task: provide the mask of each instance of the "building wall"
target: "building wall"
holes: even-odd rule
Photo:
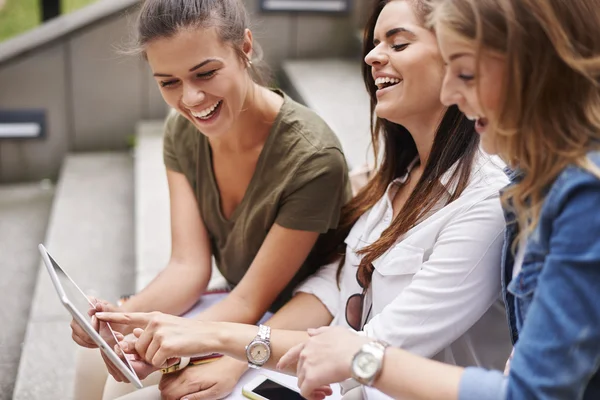
[[[146,63],[139,58],[120,55],[116,50],[130,35],[136,9],[131,8],[103,18],[84,27],[68,33],[51,42],[38,45],[23,54],[0,61],[0,108],[5,110],[14,109],[41,108],[47,110],[47,136],[41,139],[21,140],[0,139],[0,183],[56,178],[66,152],[121,150],[126,149],[138,121],[146,119],[161,119],[166,113],[166,108]],[[276,76],[283,59],[292,58],[342,57],[351,54],[355,42],[357,12],[346,15],[331,15],[276,13],[262,14],[259,9],[259,0],[245,0],[252,22],[254,35],[263,48],[264,56]],[[77,12],[63,17],[67,23],[78,16]]]

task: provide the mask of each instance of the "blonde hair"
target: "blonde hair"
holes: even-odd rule
[[[482,50],[503,55],[506,62],[506,72],[502,106],[499,111],[497,124],[491,128],[499,155],[512,167],[523,171],[523,179],[504,193],[503,202],[517,213],[521,234],[528,235],[537,225],[547,190],[563,169],[572,164],[582,167],[600,178],[600,170],[587,157],[588,152],[597,148],[600,143],[600,8],[597,0],[566,1],[562,0],[431,0],[433,10],[429,18],[430,23],[474,44],[479,58]]]

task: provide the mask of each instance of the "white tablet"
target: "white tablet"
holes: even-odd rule
[[[133,384],[138,388],[142,388],[143,386],[127,358],[123,359],[119,357],[93,327],[91,323],[91,318],[88,314],[88,310],[94,306],[87,297],[76,284],[56,262],[50,255],[41,243],[38,247],[41,253],[43,261],[49,274],[56,291],[62,303],[76,321],[86,332],[110,360],[123,374]],[[113,331],[110,329],[116,342],[117,340]]]

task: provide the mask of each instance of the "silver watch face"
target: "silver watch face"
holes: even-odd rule
[[[255,341],[248,346],[247,350],[247,354],[248,360],[254,364],[262,365],[267,362],[270,356],[270,350],[269,346],[265,343],[259,341]]]
[[[356,376],[360,377],[359,378],[367,380],[371,378],[377,373],[379,366],[379,361],[373,354],[364,352],[357,355],[354,360],[353,365],[353,370]]]

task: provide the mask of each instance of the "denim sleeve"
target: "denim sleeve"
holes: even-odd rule
[[[507,380],[505,376],[498,371],[490,371],[480,368],[470,367],[465,369],[460,382],[458,400],[504,400],[506,397],[506,384]]]
[[[507,399],[581,399],[588,383],[598,370],[600,363],[600,256],[600,180],[580,170],[563,181],[556,193],[549,195],[545,209],[549,216],[549,250],[539,276],[535,292],[516,345],[507,386]]]

